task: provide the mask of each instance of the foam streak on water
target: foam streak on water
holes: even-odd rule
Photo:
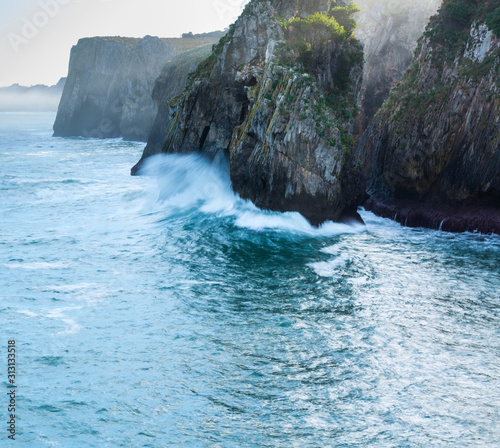
[[[9,339],[17,339],[19,370],[19,447],[218,447],[222,448],[431,447],[500,447],[500,238],[492,236],[447,233],[405,228],[362,211],[367,226],[327,224],[315,230],[300,215],[263,212],[232,193],[224,161],[209,162],[198,156],[163,156],[152,159],[145,168],[146,176],[131,178],[128,172],[140,155],[143,145],[124,142],[50,138],[51,114],[0,114],[0,325],[3,348]],[[4,399],[0,411],[5,418],[6,403]]]

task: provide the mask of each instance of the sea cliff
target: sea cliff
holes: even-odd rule
[[[367,208],[383,216],[389,217],[409,226],[422,226],[452,231],[475,231],[500,233],[500,40],[498,36],[498,2],[488,1],[477,4],[449,0],[431,21],[418,46],[414,60],[402,79],[393,90],[361,141],[357,157],[368,182],[367,190],[370,197],[366,204]]]
[[[170,109],[171,118],[162,150],[167,153],[189,153],[197,151],[211,157],[221,154],[229,159],[230,175],[234,190],[244,198],[250,199],[261,208],[280,211],[298,211],[316,225],[328,220],[342,220],[357,217],[357,207],[365,194],[359,171],[355,166],[351,154],[354,147],[353,130],[363,70],[363,52],[361,44],[352,36],[351,21],[352,10],[343,2],[320,0],[292,0],[258,1],[254,0],[249,3],[240,17],[189,79],[187,88],[172,103]],[[334,17],[345,22],[345,27],[341,29]]]
[[[136,175],[145,159],[151,156],[162,152],[163,145],[167,137],[167,131],[171,122],[170,103],[174,97],[181,94],[186,85],[189,74],[195,71],[199,63],[209,56],[212,50],[212,45],[206,45],[201,47],[186,51],[176,56],[164,66],[160,75],[155,82],[152,94],[152,98],[157,109],[157,113],[142,156],[138,163],[132,169],[132,174]]]
[[[179,54],[187,50],[215,42],[221,35],[212,34],[183,38],[161,39],[157,37],[147,36],[141,39],[117,37],[101,37],[81,39],[71,50],[68,76],[54,126],[54,136],[81,136],[91,138],[111,138],[122,137],[127,140],[147,141],[158,111],[152,96],[153,87],[166,63]]]
[[[380,107],[389,96],[391,90],[401,78],[411,62],[419,39],[429,21],[430,17],[436,13],[442,0],[400,0],[396,1],[378,0],[355,0],[361,11],[354,17],[358,24],[354,35],[364,44],[365,62],[363,80],[359,98],[359,114],[356,121],[356,137],[360,138]]]

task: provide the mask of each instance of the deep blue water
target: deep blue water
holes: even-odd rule
[[[0,343],[5,361],[7,340],[17,340],[18,372],[17,446],[36,447],[336,448],[341,447],[500,447],[500,237],[405,228],[362,211],[367,227],[330,224],[314,230],[297,214],[264,213],[233,195],[223,169],[194,156],[170,156],[153,160],[145,177],[129,177],[129,169],[138,159],[144,145],[128,142],[51,138],[52,114],[5,114],[0,114]],[[0,446],[7,446],[7,423],[1,423]],[[0,400],[1,422],[6,422],[7,400]],[[6,392],[6,361],[2,362],[0,378]]]

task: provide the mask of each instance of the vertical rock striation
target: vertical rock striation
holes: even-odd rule
[[[189,74],[195,71],[199,63],[209,56],[212,50],[212,45],[206,45],[201,47],[186,51],[176,56],[166,64],[156,81],[153,89],[152,98],[157,108],[157,114],[140,161],[131,169],[132,175],[136,175],[140,169],[144,160],[151,156],[162,152],[163,145],[167,137],[167,131],[171,122],[170,107],[170,103],[173,98],[181,94],[186,85]]]
[[[141,39],[116,37],[101,37],[81,39],[71,52],[68,77],[59,107],[54,127],[54,136],[80,136],[92,138],[111,138],[122,137],[127,140],[147,141],[157,113],[157,107],[151,96],[154,84],[165,64],[175,56],[187,49],[213,43],[217,37],[200,37],[176,39],[161,39],[157,37],[147,36]]]
[[[431,22],[419,44],[415,59],[382,108],[365,134],[359,146],[358,159],[368,180],[368,192],[371,196],[366,206],[382,216],[390,217],[410,226],[423,226],[452,231],[500,232],[500,40],[486,25],[485,20],[499,2],[483,2],[462,8],[459,1],[451,1]]]
[[[357,217],[356,209],[365,194],[359,171],[354,165],[351,153],[354,143],[352,137],[356,104],[362,77],[363,52],[360,43],[349,35],[335,36],[320,27],[310,32],[307,23],[293,22],[293,18],[307,18],[317,13],[328,13],[336,2],[324,0],[252,0],[227,34],[214,48],[212,55],[200,64],[185,90],[171,106],[171,119],[163,149],[167,153],[187,153],[199,151],[212,158],[220,152],[229,158],[231,180],[235,191],[262,208],[280,211],[299,211],[316,226],[325,221]]]
[[[356,122],[356,135],[360,137],[384,102],[389,96],[390,91],[401,78],[413,59],[413,54],[418,42],[431,16],[435,14],[442,0],[400,0],[396,1],[380,0],[356,0],[356,4],[360,7],[361,11],[356,16],[358,26],[355,33],[356,37],[364,44],[365,58],[365,64],[363,82],[360,94],[360,113]]]

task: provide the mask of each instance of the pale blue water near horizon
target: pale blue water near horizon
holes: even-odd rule
[[[366,226],[330,224],[315,230],[298,214],[265,213],[233,195],[223,169],[195,156],[164,156],[150,165],[149,176],[130,178],[129,169],[139,158],[144,144],[50,137],[54,114],[1,114],[0,119],[0,336],[5,361],[7,340],[17,340],[18,372],[17,447],[154,447],[219,448],[438,447],[500,447],[500,237],[409,229],[362,211]],[[0,400],[0,446],[7,446],[7,398]],[[7,391],[6,360],[0,378]]]

